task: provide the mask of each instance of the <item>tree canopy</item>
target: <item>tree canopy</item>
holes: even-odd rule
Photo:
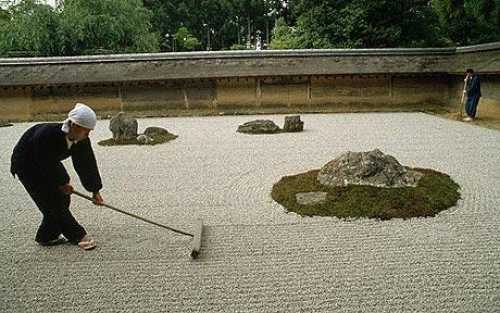
[[[234,49],[254,49],[258,46],[274,49],[317,48],[371,48],[394,47],[426,47],[466,45],[500,41],[500,0],[289,0],[65,0],[55,9],[36,0],[22,0],[19,4],[0,10],[0,56],[38,56],[169,51],[217,50]]]
[[[140,0],[66,0],[59,14],[60,20],[60,37],[64,54],[71,55],[102,50],[115,53],[142,52],[154,52],[159,51],[159,33],[153,31],[151,21],[151,12],[145,8]]]
[[[152,52],[159,51],[159,33],[152,30],[151,17],[151,12],[144,7],[141,0],[65,0],[63,6],[54,8],[34,0],[25,0],[7,10],[8,20],[0,25],[0,55],[41,56],[91,54],[103,52],[112,53],[145,52]]]

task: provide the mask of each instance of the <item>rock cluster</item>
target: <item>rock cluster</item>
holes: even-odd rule
[[[138,124],[137,119],[127,116],[124,112],[120,112],[111,119],[109,128],[112,132],[113,136],[113,141],[117,143],[131,142],[136,141],[137,144],[154,144],[167,141],[176,138],[177,136],[170,133],[165,129],[160,127],[149,127],[145,129],[144,133],[138,135]]]
[[[337,158],[329,162],[321,168],[317,178],[320,184],[332,187],[352,185],[366,185],[391,188],[398,187],[415,187],[423,174],[409,169],[401,165],[393,156],[385,154],[376,148],[375,150],[366,152],[345,152]]]
[[[282,132],[298,132],[303,131],[304,122],[300,120],[300,115],[295,115],[293,116],[286,116],[285,119],[283,130],[272,121],[270,120],[256,120],[244,123],[238,127],[237,132],[252,134],[272,134]]]

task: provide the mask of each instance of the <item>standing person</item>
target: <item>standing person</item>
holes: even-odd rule
[[[465,106],[465,110],[467,115],[463,120],[468,122],[473,120],[476,116],[477,108],[481,95],[480,79],[479,75],[475,74],[473,69],[466,69],[466,76],[465,80],[466,86],[465,90],[467,98]]]
[[[46,123],[38,124],[30,128],[24,133],[15,147],[11,159],[11,172],[13,176],[17,175],[24,187],[43,215],[42,221],[34,240],[43,246],[60,244],[69,241],[85,250],[96,248],[96,242],[88,235],[83,227],[78,223],[69,210],[70,196],[73,191],[69,176],[61,161],[71,156],[74,167],[85,189],[92,193],[95,205],[103,205],[103,200],[99,192],[102,187],[101,179],[94,154],[88,137],[90,132],[96,126],[96,114],[91,108],[78,102],[68,114],[68,118],[62,123]]]

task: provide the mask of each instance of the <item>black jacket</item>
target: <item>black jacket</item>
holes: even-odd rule
[[[71,156],[74,167],[85,189],[91,192],[98,192],[102,187],[101,179],[89,138],[87,138],[74,144],[68,150],[65,134],[61,129],[62,123],[45,123],[35,125],[26,131],[14,148],[11,160],[11,173],[30,180],[56,187],[69,183],[70,178],[61,161]]]

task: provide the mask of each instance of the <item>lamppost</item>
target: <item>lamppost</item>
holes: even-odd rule
[[[210,27],[207,23],[203,23],[203,27],[206,28],[207,28],[207,46],[206,50],[209,51],[211,50],[211,33],[213,36],[214,32],[214,29]]]
[[[269,46],[270,41],[269,30],[269,20],[274,17],[275,17],[276,11],[274,8],[265,15],[267,15],[266,22],[266,46]],[[273,26],[274,28],[274,25]]]
[[[261,32],[262,31],[258,30],[256,32],[256,37],[255,48],[256,50],[260,50],[262,49],[261,36]]]
[[[235,17],[237,28],[237,35],[238,45],[241,45],[240,28],[240,23],[239,16],[236,15]]]
[[[175,35],[172,35],[168,33],[166,33],[165,36],[166,40],[166,44],[169,49],[173,52],[175,52],[176,48],[176,39]]]
[[[170,41],[169,43],[170,39],[170,35],[171,34],[167,33],[165,35],[165,45],[167,49],[167,50],[171,50]]]

